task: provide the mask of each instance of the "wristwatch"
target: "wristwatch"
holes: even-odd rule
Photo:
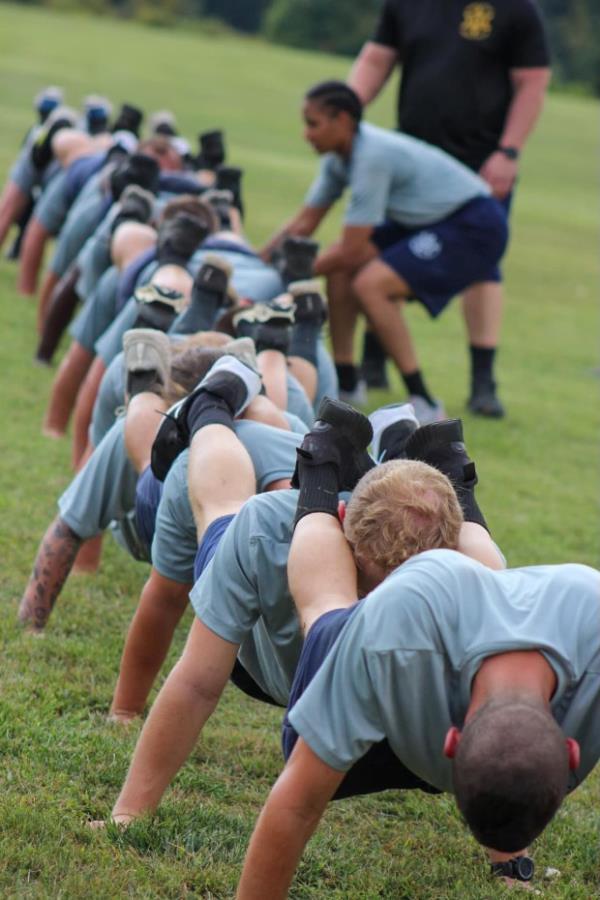
[[[505,877],[526,882],[532,880],[534,873],[534,862],[529,856],[517,856],[507,861],[495,863],[491,865],[491,875],[498,877]]]
[[[519,159],[520,151],[516,147],[508,146],[498,146],[497,151],[501,153],[511,160],[515,161]]]

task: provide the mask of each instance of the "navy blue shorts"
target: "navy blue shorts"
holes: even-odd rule
[[[154,535],[157,511],[162,494],[163,484],[154,476],[149,465],[141,474],[137,481],[136,490],[135,512],[136,518],[136,527],[139,535],[150,551]]]
[[[213,557],[224,534],[228,526],[234,517],[234,513],[217,518],[207,527],[201,543],[198,548],[194,563],[194,581],[197,581],[204,570]]]
[[[380,258],[410,285],[412,299],[420,300],[432,317],[438,316],[454,296],[475,283],[502,280],[498,266],[508,241],[507,204],[490,197],[479,197],[472,200],[446,218],[436,223],[416,229],[408,229],[394,222],[387,222],[375,228],[371,239],[380,251]]]
[[[419,789],[428,793],[440,793],[437,789],[424,782],[402,764],[385,740],[375,744],[349,769],[334,796],[334,800],[392,789]],[[335,643],[340,633],[360,604],[326,613],[313,623],[305,640],[290,693],[288,711],[305,691]],[[289,758],[298,737],[286,714],[282,728],[282,746],[285,759]]]

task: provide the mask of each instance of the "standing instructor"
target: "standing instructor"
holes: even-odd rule
[[[541,111],[550,76],[548,50],[541,16],[533,0],[494,0],[490,2],[469,2],[465,0],[423,0],[417,6],[410,0],[385,0],[373,39],[365,44],[351,71],[349,82],[365,105],[371,102],[379,93],[397,64],[403,67],[397,110],[399,130],[439,147],[479,173],[488,182],[494,195],[509,209],[521,153]],[[463,308],[470,347],[472,381],[468,408],[475,414],[496,417],[504,416],[504,408],[497,395],[493,365],[500,335],[503,301],[500,271],[494,277],[469,287],[463,296]]]

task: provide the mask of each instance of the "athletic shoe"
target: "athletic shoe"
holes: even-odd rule
[[[241,190],[241,182],[243,174],[243,170],[239,168],[221,165],[216,168],[216,182],[215,186],[217,190],[227,190],[231,192],[233,197],[233,206],[237,208],[243,219],[244,211]]]
[[[123,131],[127,131],[139,138],[139,133],[144,115],[143,111],[131,104],[123,103],[113,124],[111,129],[113,132]]]
[[[159,480],[163,481],[175,459],[189,445],[190,433],[187,415],[194,400],[203,391],[225,401],[233,417],[239,415],[259,393],[262,383],[260,375],[234,356],[228,355],[219,358],[192,392],[168,411],[158,431],[152,447],[151,458],[152,471]]]
[[[378,463],[393,459],[406,458],[405,448],[406,442],[419,426],[412,404],[405,403],[403,404],[391,404],[381,407],[372,413],[369,417],[373,430],[373,438],[371,448],[372,455]]]
[[[209,189],[202,194],[202,200],[210,204],[217,216],[219,221],[219,228],[227,230],[231,228],[231,221],[230,212],[233,205],[233,193],[229,190],[223,190]]]
[[[283,240],[279,252],[275,255],[274,264],[286,284],[296,281],[310,279],[313,274],[313,265],[319,249],[319,243],[308,238],[295,236],[288,236]]]
[[[373,467],[374,463],[367,451],[373,435],[371,424],[368,418],[349,405],[326,397],[321,402],[313,428],[305,435],[302,443],[297,450],[297,462],[292,481],[292,487],[299,487],[300,467],[307,466],[334,465],[337,471],[339,491],[352,491],[363,475]]]
[[[364,380],[360,379],[357,382],[356,386],[352,391],[338,390],[338,394],[340,401],[355,406],[363,406],[367,404],[368,400],[368,393],[366,384]]]
[[[185,300],[182,294],[156,284],[147,284],[136,289],[134,295],[138,308],[138,313],[133,328],[148,328],[166,332],[170,327],[177,315],[182,312],[185,307]]]
[[[488,527],[475,499],[474,490],[478,482],[475,464],[469,457],[464,444],[462,423],[460,419],[452,419],[441,422],[431,423],[419,428],[408,440],[405,447],[406,458],[427,463],[440,471],[449,478],[455,490],[466,521],[475,522],[486,528]]]
[[[501,418],[505,416],[505,409],[497,394],[495,381],[491,380],[485,380],[473,384],[471,395],[467,403],[468,410],[475,415],[493,418]]]
[[[143,391],[150,390],[166,386],[169,380],[171,360],[171,344],[169,339],[163,332],[153,329],[139,328],[129,330],[123,335],[124,365],[126,376],[126,392],[130,398]]]
[[[126,221],[134,221],[143,224],[149,223],[153,217],[155,196],[150,192],[135,184],[131,184],[126,187],[121,196],[119,203],[120,208],[117,214],[113,220],[110,227],[111,234],[114,234],[117,228]]]
[[[258,353],[266,350],[275,350],[285,355],[288,351],[292,327],[294,322],[294,308],[285,294],[270,304],[256,303],[252,306],[237,313],[233,318],[233,323],[237,337],[251,337]]]
[[[220,348],[225,355],[230,355],[235,357],[253,370],[258,371],[258,367],[254,342],[251,338],[245,337],[232,340]]]
[[[437,422],[441,422],[447,419],[445,410],[441,401],[436,400],[433,406],[427,402],[424,398],[419,395],[411,395],[408,400],[413,407],[415,415],[420,425],[425,425]]]
[[[198,168],[215,170],[225,161],[225,155],[224,136],[222,131],[218,130],[206,132],[199,135],[199,142],[200,152],[197,161]]]
[[[314,322],[321,325],[327,321],[328,314],[327,309],[327,303],[323,294],[318,280],[311,279],[291,282],[288,289],[293,299],[296,322]]]

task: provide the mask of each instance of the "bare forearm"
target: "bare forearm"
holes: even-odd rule
[[[294,218],[289,221],[273,234],[261,251],[261,255],[263,259],[269,260],[274,249],[289,235],[301,237],[308,237],[312,235],[327,212],[327,208],[303,207]]]
[[[137,817],[156,808],[172,779],[187,759],[197,741],[200,731],[216,705],[217,697],[205,697],[199,694],[192,684],[182,675],[179,662],[173,670],[158,696],[140,736],[125,783],[113,809],[113,817]]]
[[[305,846],[318,824],[321,813],[315,813],[309,820],[292,809],[280,808],[277,803],[276,786],[260,816],[250,843],[237,894],[238,900],[264,900],[265,895],[271,900],[279,900],[286,897],[297,866]]]
[[[19,620],[37,630],[42,630],[46,624],[58,596],[70,572],[78,550],[82,542],[78,535],[58,516],[49,527],[41,543],[34,565],[33,571],[26,588],[19,607]]]
[[[162,596],[154,589],[151,579],[146,585],[128,632],[121,662],[120,671],[110,712],[114,718],[127,719],[143,712],[149,693],[170,647],[175,629],[187,606],[190,585],[180,585],[176,595]]]
[[[364,105],[367,105],[375,99],[388,79],[398,60],[397,53],[393,48],[371,42],[367,42],[354,63],[348,78],[348,83],[356,92]]]
[[[533,77],[515,78],[515,92],[507,114],[505,125],[500,141],[500,145],[522,149],[529,135],[535,126],[543,107],[546,89],[550,79],[549,70],[541,70]]]

